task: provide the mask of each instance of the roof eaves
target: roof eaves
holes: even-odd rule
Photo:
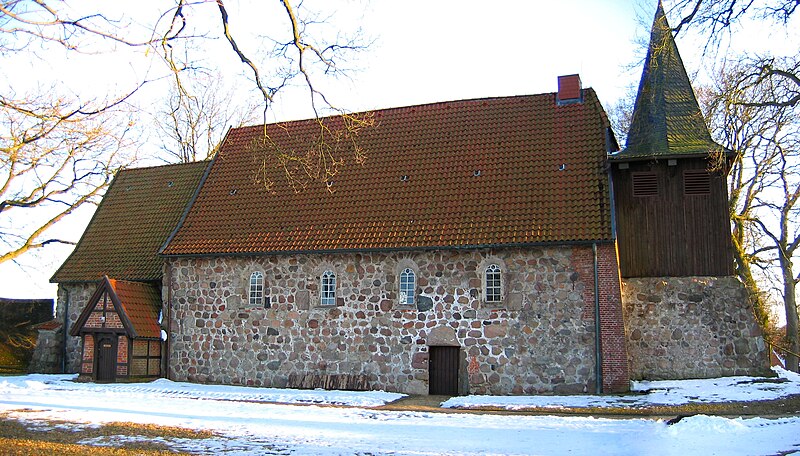
[[[431,245],[407,247],[388,247],[356,249],[352,248],[342,249],[287,250],[235,252],[214,252],[161,254],[166,258],[192,258],[213,256],[220,257],[261,256],[284,255],[310,255],[356,253],[380,253],[389,252],[431,250],[467,250],[534,247],[566,245],[587,245],[613,243],[616,239],[612,236],[605,238],[578,240],[556,241],[547,241],[520,243],[497,243],[453,245]]]

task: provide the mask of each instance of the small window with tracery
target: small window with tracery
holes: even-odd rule
[[[323,273],[321,277],[321,293],[320,295],[321,299],[320,304],[323,306],[332,306],[336,304],[336,275],[332,271],[328,270]]]
[[[495,264],[490,264],[485,270],[485,282],[484,286],[486,302],[500,302],[502,299],[502,291],[501,270],[499,266]]]
[[[265,302],[264,297],[264,278],[261,272],[256,271],[250,275],[249,292],[249,306],[261,306]]]
[[[416,278],[414,271],[410,268],[405,268],[400,275],[400,284],[399,288],[400,296],[399,302],[403,305],[415,305],[415,300]]]

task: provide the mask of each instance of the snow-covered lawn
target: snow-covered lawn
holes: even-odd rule
[[[378,455],[498,454],[675,455],[763,455],[794,451],[800,454],[800,416],[776,419],[693,416],[670,426],[658,420],[452,413],[400,412],[369,408],[400,398],[400,394],[372,392],[304,391],[187,384],[160,380],[150,383],[101,385],[72,382],[73,376],[31,375],[15,377],[0,377],[0,413],[21,420],[55,419],[88,424],[121,421],[156,424],[214,431],[221,436],[204,440],[169,440],[173,449],[204,454],[279,454],[310,455],[369,454]],[[534,405],[538,407],[611,406],[632,406],[777,398],[800,393],[800,377],[780,370],[781,381],[739,377],[697,381],[637,383],[634,389],[650,393],[608,397],[591,396],[506,398],[466,397],[447,401],[446,406],[492,405],[513,408]],[[328,407],[321,404],[348,405],[350,407]],[[321,405],[288,405],[300,403]]]
[[[691,403],[710,403],[717,402],[770,400],[793,395],[800,394],[800,375],[780,368],[774,368],[777,378],[733,377],[699,380],[665,381],[649,381],[633,382],[631,390],[637,394],[613,396],[512,396],[508,397],[482,396],[455,397],[443,403],[443,407],[458,408],[498,407],[510,410],[516,410],[534,407],[558,409],[564,408],[599,407],[622,407],[639,408],[657,405],[679,405]]]

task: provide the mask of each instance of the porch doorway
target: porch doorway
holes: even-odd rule
[[[116,339],[113,335],[100,335],[97,342],[96,351],[97,366],[96,371],[96,382],[114,382],[116,373],[117,344]]]
[[[429,395],[438,395],[457,396],[459,390],[458,386],[459,370],[460,346],[429,346]]]

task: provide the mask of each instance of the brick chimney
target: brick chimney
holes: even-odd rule
[[[572,75],[558,76],[558,90],[556,102],[559,106],[576,103],[580,103],[583,101],[582,92],[582,86],[579,74],[574,74]]]

